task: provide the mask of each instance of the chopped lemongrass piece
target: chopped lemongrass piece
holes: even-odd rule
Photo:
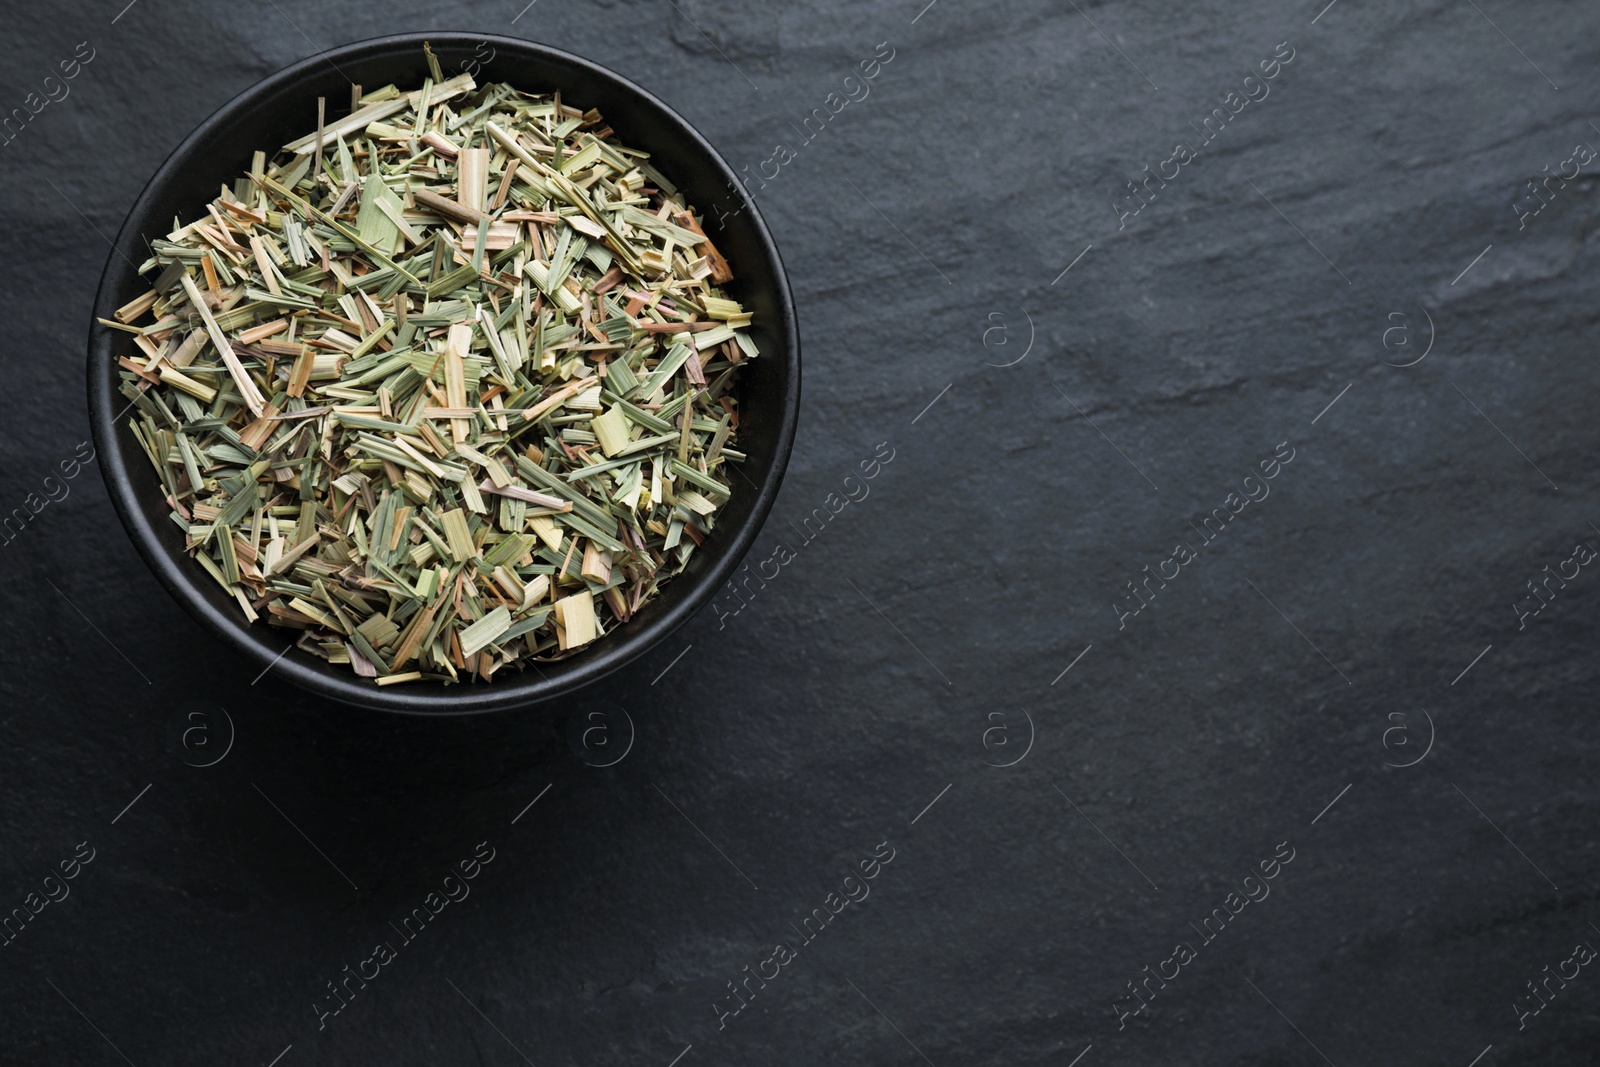
[[[563,650],[577,648],[594,640],[597,635],[593,596],[589,591],[585,590],[557,600],[554,607],[559,647]]]
[[[602,415],[597,416],[590,421],[590,430],[596,437],[602,450],[609,458],[627,446],[630,438],[630,429],[628,420],[620,407],[613,406]]]

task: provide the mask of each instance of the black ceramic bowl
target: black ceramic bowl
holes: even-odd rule
[[[427,714],[464,714],[527,705],[570,693],[643,655],[691,617],[729,577],[751,545],[774,501],[796,433],[800,383],[799,342],[791,293],[777,251],[758,212],[723,159],[695,129],[655,96],[607,69],[562,51],[513,38],[454,32],[398,35],[341,46],[280,71],[234,98],[187,136],[141,192],[117,238],[96,297],[94,316],[104,318],[148,287],[129,265],[147,257],[145,240],[169,231],[174,216],[187,221],[200,213],[220,185],[248,172],[252,152],[277,147],[315,128],[317,98],[330,101],[329,121],[348,111],[349,84],[419,86],[427,73],[423,42],[429,41],[448,77],[468,69],[480,83],[503,80],[531,93],[557,90],[574,106],[600,109],[622,143],[651,152],[652,162],[682,190],[735,270],[729,294],[754,313],[753,333],[762,353],[741,372],[739,445],[748,456],[739,479],[710,539],[694,554],[687,568],[630,621],[566,661],[501,672],[492,684],[411,684],[385,688],[295,649],[284,656],[289,634],[259,622],[248,626],[238,607],[183,549],[181,530],[170,520],[157,477],[121,415],[127,404],[118,392],[117,356],[135,351],[125,334],[91,324],[88,359],[88,396],[94,440],[111,499],[132,540],[160,581],[198,620],[261,669],[335,700],[390,711]]]

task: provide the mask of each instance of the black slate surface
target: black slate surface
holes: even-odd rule
[[[23,1064],[1040,1064],[1587,1063],[1599,1059],[1600,976],[1581,964],[1596,944],[1595,644],[1600,578],[1580,542],[1600,546],[1593,355],[1595,169],[1529,189],[1596,144],[1595,10],[1546,0],[1127,3],[556,3],[343,5],[100,0],[63,9],[13,5],[0,108],[18,107],[85,40],[94,57],[0,152],[3,509],[45,506],[4,541],[0,905],[40,909],[0,951],[0,1062]],[[172,145],[224,100],[281,65],[348,39],[431,27],[522,34],[608,63],[668,100],[736,165],[778,173],[756,194],[792,273],[807,350],[803,426],[785,488],[751,564],[789,543],[797,554],[734,615],[708,610],[661,651],[567,706],[448,723],[395,718],[319,703],[250,671],[167,599],[124,539],[94,467],[58,480],[86,434],[81,357],[92,290],[126,207]],[[869,89],[808,142],[797,128],[882,41],[894,52]],[[795,530],[882,441],[894,458],[809,544]],[[1281,45],[1293,58],[1206,144],[1203,120]],[[849,886],[867,895],[806,941],[800,921]],[[728,983],[779,968],[736,1015]],[[339,1012],[328,983],[378,967]],[[1135,214],[1126,183],[1174,170]],[[894,857],[866,883],[845,878],[876,850]],[[476,853],[494,857],[468,883],[445,879]],[[439,906],[408,941],[404,916]],[[1246,476],[1291,452],[1270,483]]]

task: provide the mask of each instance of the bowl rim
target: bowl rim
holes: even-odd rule
[[[366,709],[421,716],[454,717],[529,707],[567,696],[609,675],[654,648],[694,616],[737,569],[759,533],[779,491],[797,433],[801,382],[798,322],[791,288],[779,252],[754,200],[725,159],[697,129],[667,103],[623,75],[589,59],[549,45],[502,35],[457,30],[395,34],[349,42],[297,61],[248,86],[221,105],[178,142],[131,203],[100,277],[89,322],[87,377],[89,416],[97,463],[118,517],[145,563],[171,595],[206,629],[253,664],[322,697]],[[508,53],[583,72],[660,114],[675,128],[671,133],[708,161],[738,209],[727,214],[744,216],[773,277],[775,302],[783,320],[774,329],[784,338],[783,373],[786,402],[777,416],[777,438],[772,461],[747,518],[734,530],[718,530],[721,552],[708,571],[693,578],[685,596],[636,629],[625,626],[578,665],[549,679],[526,669],[490,684],[381,688],[351,673],[348,678],[328,676],[294,655],[292,643],[276,655],[260,638],[275,631],[220,609],[201,592],[207,574],[189,558],[173,554],[161,545],[130,479],[129,461],[143,458],[115,428],[121,409],[109,330],[95,320],[111,316],[114,289],[130,267],[125,248],[143,249],[137,224],[192,150],[260,97],[284,90],[324,65],[424,47],[474,46],[481,42]]]

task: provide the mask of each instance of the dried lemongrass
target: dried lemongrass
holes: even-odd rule
[[[568,656],[624,623],[683,567],[733,491],[725,475],[739,421],[733,370],[757,353],[746,311],[719,289],[733,274],[685,201],[642,152],[618,143],[598,113],[462,75],[405,92],[392,85],[354,100],[348,117],[318,116],[316,128],[220,191],[201,216],[151,243],[150,290],[119,308],[107,325],[133,335],[139,353],[121,358],[123,393],[139,408],[131,427],[154,467],[189,550],[247,615],[297,633],[296,646],[383,686],[417,680],[490,680],[500,668]]]

